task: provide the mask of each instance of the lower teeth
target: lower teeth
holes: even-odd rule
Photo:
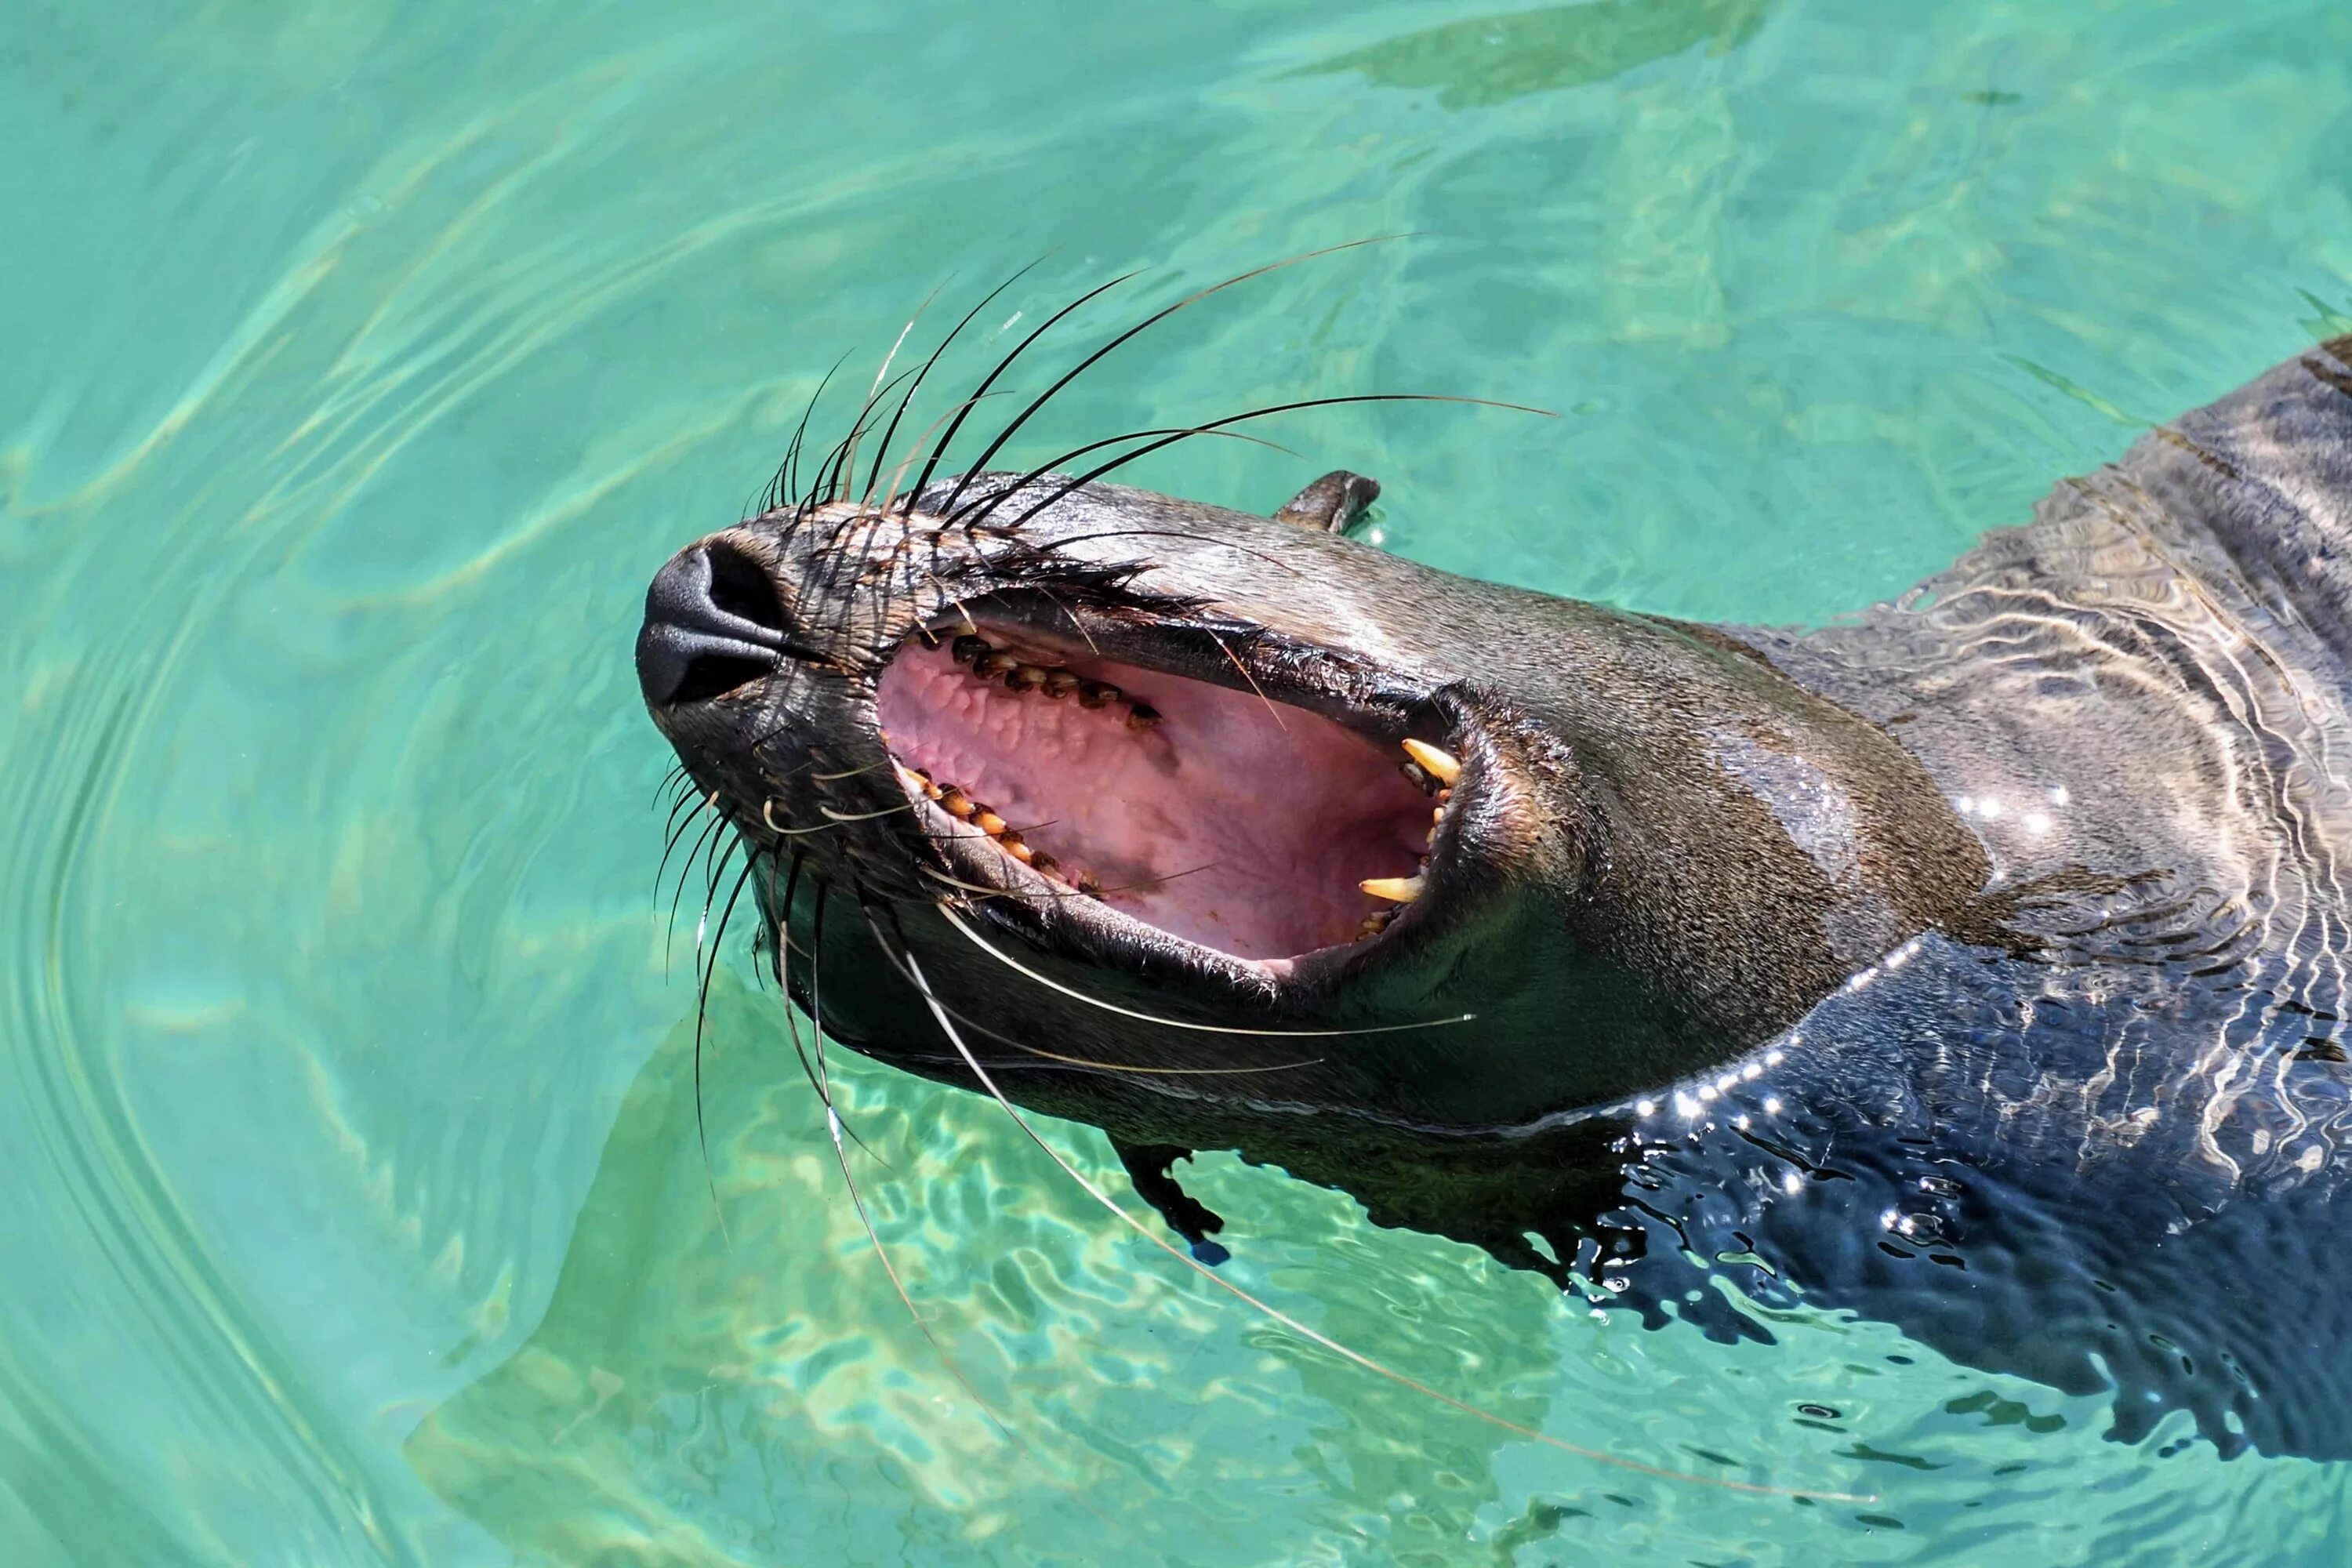
[[[907,767],[904,772],[915,781],[926,796],[957,818],[978,828],[1009,856],[1045,876],[1065,882],[1091,896],[1099,896],[1099,886],[1095,878],[1085,870],[1065,875],[1059,862],[1050,855],[1032,849],[1001,815],[952,784],[940,785],[922,771]]]

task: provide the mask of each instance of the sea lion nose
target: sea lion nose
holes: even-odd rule
[[[648,588],[645,618],[635,646],[635,662],[641,687],[650,706],[664,708],[707,700],[739,689],[772,672],[780,664],[784,647],[783,618],[777,595],[763,568],[724,541],[708,541],[679,552],[656,574]]]

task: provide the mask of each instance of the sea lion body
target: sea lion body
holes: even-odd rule
[[[1196,1241],[1218,1226],[1168,1174],[1183,1151],[1221,1146],[1355,1193],[1373,1218],[1469,1240],[1609,1306],[1769,1339],[1767,1320],[1697,1279],[1720,1270],[1752,1301],[1802,1298],[1886,1320],[1957,1357],[2081,1391],[2113,1385],[2120,1436],[2181,1407],[2224,1449],[2352,1454],[2349,1268],[2330,1244],[2346,1172],[2345,843],[2352,824],[2352,342],[2337,341],[2163,428],[1898,601],[1813,633],[1698,627],[1455,579],[1336,538],[1349,489],[1310,489],[1279,522],[1098,483],[984,474],[914,489],[898,512],[832,492],[697,544],[657,578],[639,662],[655,717],[770,874],[764,904],[787,983],[844,1042],[919,1071],[1106,1127],[1151,1201]],[[908,756],[972,756],[1014,790],[1011,763],[1097,745],[1091,718],[1051,715],[1012,753],[948,734],[963,702],[990,735],[1043,711],[934,679],[954,700],[891,695],[959,627],[1011,669],[1124,672],[1147,693],[1133,739],[1180,769],[1246,716],[1192,689],[1241,689],[1381,746],[1412,738],[1461,772],[1437,803],[1423,870],[1367,880],[1414,900],[1362,941],[1272,963],[1208,948],[1029,869],[1033,844],[973,835]],[[1333,740],[1325,756],[1381,833],[1391,806]],[[1076,833],[1095,806],[1068,792],[1029,837]],[[769,585],[714,613],[725,572]],[[1169,917],[1210,919],[1210,893]]]

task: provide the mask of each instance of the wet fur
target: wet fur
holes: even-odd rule
[[[2352,635],[2352,342],[2337,341],[2147,437],[2112,468],[2061,486],[2029,526],[1998,532],[1906,599],[1812,635],[1686,626],[1454,578],[1336,538],[1328,496],[1278,521],[1044,472],[920,482],[886,507],[848,495],[838,456],[809,501],[777,507],[726,535],[775,574],[802,644],[758,711],[664,715],[698,799],[714,795],[765,874],[761,915],[810,959],[785,977],[805,1005],[816,973],[859,977],[823,998],[834,1037],[918,1072],[971,1086],[929,1003],[954,1008],[1012,1099],[1109,1129],[1152,1201],[1196,1239],[1223,1223],[1184,1197],[1169,1167],[1183,1150],[1222,1146],[1355,1194],[1375,1221],[1452,1235],[1654,1322],[1685,1316],[1710,1333],[1769,1338],[1767,1321],[1694,1285],[1717,1268],[1764,1302],[1802,1298],[1884,1318],[1957,1357],[2075,1390],[2116,1389],[2116,1435],[2135,1438],[2176,1408],[2221,1448],[2352,1455],[2352,1276],[2332,1245],[2352,1101],[2342,1043]],[[1379,969],[1307,1003],[1263,994],[1169,952],[1091,951],[1043,908],[927,877],[860,710],[881,663],[918,621],[982,601],[1066,618],[1096,636],[1181,627],[1206,672],[1228,639],[1373,704],[1379,681],[1410,676],[1414,710],[1475,707],[1502,789],[1476,803],[1482,881]],[[998,945],[1115,1005],[1180,1019],[1255,1023],[1260,1038],[1151,1029],[1039,986],[939,925],[944,898]],[[1435,1016],[1475,996],[1475,1028],[1298,1043],[1282,1029]],[[820,918],[827,896],[869,918]],[[935,994],[906,983],[916,954]]]

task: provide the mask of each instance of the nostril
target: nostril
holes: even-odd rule
[[[774,672],[785,645],[782,605],[764,570],[743,552],[718,540],[681,552],[659,572],[648,590],[645,619],[637,640],[636,667],[645,697],[656,708],[698,702],[729,693]]]
[[[709,563],[709,600],[719,609],[781,636],[783,625],[782,610],[775,590],[765,571],[740,552],[721,543],[712,543],[704,552]]]
[[[672,706],[707,700],[737,689],[771,673],[774,667],[773,661],[725,654],[704,653],[691,658],[667,700]]]

